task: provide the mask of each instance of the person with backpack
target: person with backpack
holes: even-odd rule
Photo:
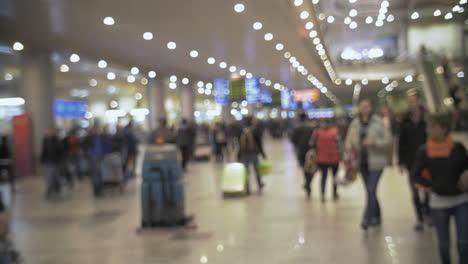
[[[244,122],[245,126],[242,131],[239,140],[239,150],[238,157],[240,161],[244,164],[248,173],[250,165],[252,165],[255,173],[258,186],[259,193],[261,193],[264,187],[259,171],[258,167],[259,159],[259,155],[261,155],[263,159],[266,159],[266,155],[263,148],[262,138],[258,135],[261,135],[256,131],[254,126],[252,117],[248,116],[249,117],[244,117]],[[247,194],[250,194],[250,187],[249,180],[247,180]]]
[[[291,135],[291,142],[293,143],[295,150],[297,159],[300,166],[304,171],[305,182],[303,187],[306,193],[307,198],[310,199],[311,195],[311,183],[316,170],[312,164],[315,157],[314,153],[310,151],[312,147],[310,144],[313,133],[315,128],[314,124],[306,122],[308,118],[305,113],[301,113],[298,118],[299,124],[293,131]]]
[[[432,220],[436,230],[438,242],[439,253],[442,264],[451,264],[451,252],[450,247],[451,241],[450,230],[450,221],[453,215],[455,222],[456,237],[459,259],[459,263],[464,264],[468,263],[468,187],[466,184],[468,181],[468,154],[463,144],[454,141],[450,134],[452,124],[450,115],[446,114],[431,114],[428,119],[427,124],[427,133],[428,139],[426,143],[420,147],[416,154],[411,173],[411,178],[416,187],[430,193],[430,199],[429,204],[431,211]]]
[[[429,212],[429,193],[421,191],[417,189],[409,176],[412,167],[418,150],[427,140],[425,115],[426,116],[425,110],[421,104],[420,100],[415,94],[408,97],[409,112],[403,118],[399,131],[399,138],[398,157],[401,170],[404,174],[408,172],[408,177],[412,199],[417,219],[417,223],[414,227],[415,231],[422,231],[424,228],[424,224],[425,216],[428,216]],[[424,199],[420,199],[422,195]]]
[[[330,119],[322,119],[321,122],[321,127],[315,130],[313,136],[313,144],[316,148],[317,162],[322,174],[321,189],[321,198],[322,202],[325,202],[325,192],[328,173],[328,170],[331,169],[333,174],[333,197],[336,201],[339,197],[337,190],[337,176],[338,168],[340,160],[340,149],[339,144],[340,140],[339,133],[337,128]]]
[[[345,143],[346,155],[354,155],[357,153],[359,168],[365,185],[367,197],[367,202],[361,225],[362,230],[367,230],[369,226],[377,226],[381,224],[381,214],[380,205],[377,196],[377,188],[384,168],[389,164],[388,153],[392,138],[389,129],[385,127],[383,120],[373,112],[372,102],[368,99],[363,99],[359,104],[359,114],[352,122],[349,128]]]

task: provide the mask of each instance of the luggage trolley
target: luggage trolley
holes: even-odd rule
[[[172,226],[183,226],[193,218],[185,216],[185,201],[183,177],[183,171],[181,165],[181,155],[175,145],[166,144],[157,146],[148,146],[145,151],[142,174],[141,195],[142,217],[142,228],[146,228]]]

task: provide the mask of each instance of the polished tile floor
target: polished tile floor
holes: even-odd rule
[[[136,232],[140,222],[140,213],[138,181],[132,182],[125,194],[97,200],[92,198],[89,184],[85,183],[62,199],[55,201],[46,201],[43,196],[44,182],[42,178],[23,180],[19,185],[20,190],[11,201],[11,234],[26,263],[41,264],[126,263],[138,264],[149,263],[224,263],[278,264],[303,263],[337,263],[382,264],[386,263],[433,264],[438,263],[434,233],[429,229],[421,233],[415,233],[412,228],[415,220],[410,200],[406,177],[393,168],[386,169],[379,191],[383,213],[383,226],[364,232],[358,228],[365,198],[361,181],[340,189],[341,200],[334,202],[330,199],[322,205],[318,196],[319,174],[314,181],[314,192],[312,201],[306,200],[302,191],[302,176],[296,165],[292,148],[287,141],[267,141],[267,153],[274,166],[274,174],[265,179],[267,185],[263,195],[253,195],[249,197],[223,200],[220,191],[220,173],[223,165],[212,163],[192,163],[186,176],[187,211],[196,215],[196,230],[159,230],[142,234]]]

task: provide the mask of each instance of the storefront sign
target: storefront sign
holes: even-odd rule
[[[320,98],[320,91],[317,89],[308,89],[304,90],[296,90],[292,92],[293,97],[296,102],[301,102],[305,101],[314,102],[318,101]]]

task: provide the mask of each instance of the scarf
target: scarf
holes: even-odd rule
[[[453,147],[454,143],[452,137],[448,136],[445,141],[441,142],[437,142],[429,139],[427,143],[427,153],[430,159],[431,158],[447,158],[449,157]]]

